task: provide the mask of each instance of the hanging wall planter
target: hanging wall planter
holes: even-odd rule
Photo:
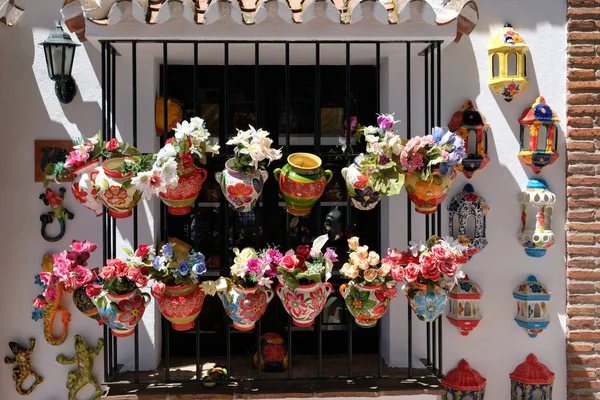
[[[160,310],[167,320],[171,322],[174,330],[181,331],[186,331],[194,327],[195,321],[202,309],[205,297],[205,294],[198,284],[190,283],[186,285],[170,286],[166,286],[163,294],[157,297],[157,302]]]
[[[101,162],[97,159],[78,167],[72,172],[73,182],[71,187],[74,198],[85,207],[92,211],[98,216],[102,216],[102,210],[103,206],[101,201],[97,197],[97,190],[94,184],[95,179],[98,173],[98,168]]]
[[[484,116],[477,110],[471,101],[466,101],[461,109],[454,114],[448,126],[449,130],[459,135],[465,142],[464,146],[467,153],[467,157],[463,158],[462,162],[455,167],[466,176],[465,177],[470,178],[477,172],[483,169],[489,162],[489,158],[487,151],[488,130],[489,126],[486,121]]]
[[[538,282],[535,276],[531,275],[527,280],[519,285],[513,293],[513,297],[517,300],[517,314],[514,319],[517,324],[526,331],[531,338],[535,338],[540,333],[549,326],[549,320],[548,305],[551,295],[547,288],[542,284]]]
[[[98,198],[109,211],[109,215],[114,218],[126,218],[132,215],[132,209],[137,205],[143,194],[132,184],[131,179],[134,174],[130,173],[124,175],[116,169],[126,162],[126,157],[116,157],[104,161],[101,167],[97,167],[91,174],[97,173],[94,182]],[[134,162],[133,159],[128,159],[129,162]]]
[[[437,206],[441,204],[446,197],[452,184],[457,176],[456,171],[452,171],[449,175],[441,175],[438,173],[433,173],[429,180],[422,180],[420,173],[415,172],[406,173],[404,183],[408,196],[415,206],[415,211],[422,214],[434,214],[437,210]]]
[[[510,374],[511,386],[511,395],[510,400],[551,400],[554,378],[555,374],[548,369],[544,364],[540,363],[534,354],[529,354],[525,362],[516,367],[514,371]]]
[[[526,109],[519,120],[520,128],[520,143],[521,149],[518,155],[519,159],[526,165],[530,167],[538,175],[544,167],[550,165],[558,158],[557,143],[558,138],[557,133],[559,120],[554,110],[546,104],[544,97],[539,96],[531,107]],[[528,141],[525,137],[528,132]]]
[[[488,50],[488,54],[490,58],[490,74],[489,87],[496,93],[501,95],[505,101],[510,102],[514,97],[522,92],[528,86],[527,71],[527,55],[528,47],[521,36],[514,30],[510,24],[505,24],[501,32],[494,36]]]
[[[233,326],[236,330],[243,331],[249,331],[254,329],[256,322],[262,317],[274,295],[273,291],[262,286],[244,288],[237,285],[232,285],[227,292],[218,293],[227,314],[233,322]]]
[[[219,184],[224,195],[227,200],[237,212],[249,212],[254,208],[261,194],[265,182],[268,178],[268,172],[256,169],[250,173],[244,174],[232,169],[233,159],[229,159],[226,163],[224,170],[215,174],[216,179]]]
[[[396,297],[397,289],[395,284],[381,283],[374,285],[370,285],[362,283],[351,282],[340,286],[340,293],[344,299],[348,309],[354,318],[357,326],[364,328],[369,328],[374,327],[379,319],[384,316],[388,309],[392,298]]]
[[[553,207],[556,200],[556,196],[548,190],[547,184],[542,180],[531,179],[528,183],[526,189],[520,194],[519,198],[521,205],[521,228],[518,234],[518,239],[520,243],[525,249],[526,254],[536,258],[543,257],[546,253],[548,248],[554,244],[555,238],[552,228],[552,219]],[[532,214],[535,213],[535,219]]]
[[[203,184],[207,176],[207,171],[203,168],[192,165],[188,168],[181,171],[177,185],[173,187],[167,187],[166,191],[160,193],[160,198],[167,206],[167,212],[172,215],[185,215],[191,213],[191,206],[195,201],[201,190]]]
[[[374,189],[373,184],[367,175],[362,174],[360,171],[360,164],[362,157],[360,156],[355,158],[351,165],[342,169],[341,173],[346,183],[348,194],[350,196],[353,206],[360,210],[370,210],[376,207],[382,197],[381,193],[380,193]]]
[[[128,293],[122,294],[108,293],[97,301],[97,306],[100,318],[111,330],[113,336],[121,338],[131,336],[134,332],[136,326],[141,320],[145,310],[151,299],[150,295],[146,293],[142,293],[138,288]]]
[[[403,293],[405,294],[414,313],[422,321],[427,322],[431,322],[438,318],[443,312],[448,301],[448,295],[454,286],[454,281],[443,281],[434,283],[424,284],[417,281],[405,283],[402,288]]]
[[[332,172],[329,170],[323,170],[321,160],[317,155],[306,153],[295,153],[288,156],[287,160],[288,162],[283,168],[274,170],[274,177],[279,183],[280,189],[286,204],[288,213],[297,216],[305,216],[310,214],[312,208],[320,198],[324,192],[325,187],[332,177]]]
[[[480,311],[479,302],[483,293],[480,287],[466,275],[463,279],[459,279],[456,285],[449,294],[450,300],[450,311],[447,318],[452,325],[456,326],[463,336],[467,336],[472,330],[478,326],[482,317]]]
[[[300,327],[307,327],[313,325],[315,320],[322,311],[326,301],[332,290],[332,285],[328,282],[315,282],[305,285],[300,285],[295,289],[290,289],[283,285],[277,285],[276,292],[280,299],[285,310],[291,316],[293,324]]]
[[[469,257],[482,250],[487,246],[486,224],[487,225],[486,215],[489,209],[486,202],[481,196],[474,192],[474,187],[470,184],[466,184],[461,192],[454,196],[448,205],[449,227],[449,231],[452,236],[459,239],[465,245],[469,247],[466,252]],[[473,220],[473,229],[469,233],[469,220]]]
[[[446,388],[446,392],[442,400],[483,400],[485,395],[486,379],[481,376],[477,371],[470,367],[469,363],[463,359],[461,360],[456,368],[447,373],[446,377],[441,380],[442,385]]]

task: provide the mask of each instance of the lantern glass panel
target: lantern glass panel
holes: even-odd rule
[[[530,132],[530,126],[526,125],[521,127],[522,131],[522,137],[521,150],[529,150]]]
[[[534,318],[541,318],[541,309],[539,304],[535,304],[534,307]]]
[[[45,45],[44,47],[45,57],[49,76],[52,80],[54,76],[53,68],[53,64],[49,61],[52,59],[51,46],[49,45]]]
[[[65,60],[64,75],[69,76],[71,76],[72,72],[73,62],[74,60],[75,46],[66,46],[65,49]]]
[[[492,77],[494,78],[499,77],[499,55],[497,54],[493,54],[492,57],[492,63],[491,61],[492,67]]]
[[[467,215],[467,221],[466,234],[467,238],[471,239],[475,238],[476,225],[476,221],[475,216],[471,215]]]
[[[465,302],[465,307],[464,316],[467,317],[471,317],[472,313],[472,307],[470,302]]]
[[[527,58],[526,53],[524,53],[522,54],[522,58],[523,76],[527,77]]]
[[[517,53],[513,52],[512,52],[507,55],[507,64],[508,76],[513,77],[519,76],[518,75],[518,58]]]
[[[533,393],[532,399],[535,400],[542,400],[543,398],[543,394],[542,390],[538,388]]]
[[[547,143],[547,136],[548,138],[547,131],[547,127],[544,125],[540,125],[538,131],[538,143],[537,150],[542,151],[546,151]]]
[[[468,152],[469,156],[477,154],[477,134],[475,130],[471,129],[468,134]]]
[[[63,51],[64,47],[59,45],[50,45],[50,49],[52,57],[51,60],[52,62],[53,74],[52,78],[55,79],[64,75],[63,66],[63,55],[64,57]]]

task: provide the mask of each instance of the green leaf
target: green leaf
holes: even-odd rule
[[[109,184],[108,180],[104,179],[102,179],[101,184],[103,189],[109,189]]]
[[[368,299],[362,301],[362,309],[370,310],[371,309],[377,305],[377,302],[373,300],[368,300]]]
[[[354,286],[352,286],[350,290],[350,297],[355,298],[360,298],[360,291]]]
[[[127,255],[131,257],[134,254],[132,250],[128,248],[122,248],[122,249]]]
[[[367,291],[361,291],[360,293],[359,291],[359,296],[360,300],[364,303],[369,300],[369,294],[371,294]]]
[[[307,272],[302,272],[298,274],[297,273],[296,277],[298,280],[302,279],[306,279],[315,282],[321,282],[321,274],[319,273],[315,273],[311,274]]]
[[[345,298],[345,302],[348,307],[354,306],[352,306],[354,299],[350,296],[349,296]]]

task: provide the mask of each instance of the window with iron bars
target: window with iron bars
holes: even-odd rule
[[[348,237],[357,236],[372,249],[382,252],[381,227],[381,205],[370,211],[360,211],[351,206],[340,171],[364,149],[364,144],[356,143],[351,129],[356,121],[364,125],[374,124],[377,113],[389,111],[381,109],[381,74],[384,49],[389,46],[402,54],[404,62],[403,75],[389,78],[403,81],[405,94],[405,119],[402,124],[407,138],[411,137],[413,95],[418,92],[424,100],[424,124],[426,132],[440,123],[441,85],[441,43],[436,41],[338,42],[239,41],[233,42],[134,40],[102,41],[102,133],[107,140],[115,136],[118,105],[116,81],[118,73],[131,76],[131,120],[133,144],[138,143],[138,86],[137,65],[138,49],[143,46],[160,46],[159,95],[181,101],[185,119],[195,116],[203,117],[212,136],[220,138],[221,154],[209,159],[206,167],[209,174],[191,213],[184,216],[170,216],[162,204],[160,211],[160,241],[165,242],[170,236],[182,239],[206,255],[208,271],[201,278],[210,279],[228,275],[234,248],[276,246],[283,250],[306,244],[335,225],[340,232],[327,243],[341,256],[338,268],[345,261]],[[427,352],[420,365],[413,365],[413,316],[409,308],[403,334],[395,332],[389,340],[405,340],[408,351],[405,368],[390,368],[382,355],[382,320],[372,329],[357,328],[337,290],[344,281],[337,272],[330,281],[334,286],[330,300],[312,328],[295,328],[277,298],[271,301],[265,314],[251,332],[235,332],[218,298],[208,296],[192,331],[176,332],[162,316],[162,361],[157,371],[141,371],[139,360],[139,326],[135,332],[133,348],[119,350],[133,353],[134,367],[132,372],[123,372],[118,357],[118,342],[105,327],[104,376],[113,394],[153,387],[153,393],[168,389],[168,384],[177,383],[194,393],[206,377],[206,366],[218,365],[226,369],[226,382],[235,383],[235,390],[289,391],[284,382],[306,382],[305,390],[316,390],[323,382],[355,385],[353,391],[368,391],[390,389],[439,391],[442,374],[442,324],[439,320],[414,328],[426,330]],[[235,213],[221,194],[213,173],[221,170],[234,149],[225,144],[237,129],[247,129],[249,124],[270,131],[275,146],[283,149],[283,158],[269,167],[270,178],[266,182],[259,204],[250,213]],[[271,170],[284,164],[288,154],[302,151],[318,155],[334,176],[321,200],[307,217],[295,217],[286,212]],[[262,361],[261,336],[269,331],[282,335],[288,359],[287,368],[282,372],[265,372],[255,366],[254,353]],[[116,222],[105,214],[103,222],[105,260],[116,251]],[[441,233],[441,216],[439,212],[424,217],[426,236]],[[194,62],[186,65],[169,58],[169,49],[185,45]],[[389,210],[395,214],[403,214],[407,237],[411,240],[413,220],[411,206],[407,200],[407,210]],[[117,71],[116,57],[120,54],[131,54],[131,71]],[[311,54],[311,63],[292,63],[291,56],[296,50]],[[222,62],[207,62],[204,49],[217,46]],[[134,208],[132,245],[139,245],[138,210]],[[261,62],[261,52],[273,53],[276,46],[281,62]],[[232,61],[239,48],[254,59],[241,65]],[[354,63],[352,56],[356,49],[372,53],[367,59]],[[410,69],[422,62],[421,82],[415,82]],[[342,53],[342,63],[330,62],[333,47]],[[164,127],[167,132],[167,102],[164,102]],[[161,146],[170,134],[160,137]]]

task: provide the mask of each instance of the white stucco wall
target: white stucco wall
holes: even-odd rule
[[[444,371],[452,369],[463,356],[488,380],[487,400],[509,399],[509,374],[531,351],[556,374],[554,399],[566,399],[564,222],[565,216],[564,123],[559,134],[560,159],[541,174],[557,197],[553,225],[557,241],[544,258],[536,260],[526,256],[515,238],[520,223],[517,196],[534,173],[518,161],[518,119],[522,111],[540,93],[565,121],[566,34],[565,23],[565,3],[545,0],[495,2],[479,0],[480,21],[472,35],[443,49],[442,123],[446,123],[467,98],[474,101],[491,125],[490,164],[471,181],[478,193],[485,198],[491,209],[488,215],[488,247],[464,268],[485,292],[481,305],[484,319],[475,331],[465,338],[444,319]],[[38,44],[51,32],[62,1],[20,0],[19,5],[28,10],[14,28],[0,27],[0,130],[3,140],[0,152],[2,182],[0,248],[4,258],[2,278],[0,282],[0,344],[9,356],[8,341],[26,342],[29,337],[38,338],[33,360],[34,368],[47,380],[28,397],[33,400],[62,400],[66,398],[66,373],[72,368],[58,365],[54,360],[57,354],[73,355],[73,334],[80,333],[92,344],[103,333],[93,321],[80,314],[67,298],[67,304],[72,313],[69,338],[63,346],[52,347],[43,340],[42,322],[31,321],[31,301],[39,292],[32,282],[44,253],[63,250],[73,238],[84,238],[100,243],[102,222],[67,195],[66,206],[76,215],[74,221],[68,221],[66,238],[57,243],[46,243],[39,235],[39,215],[48,210],[37,197],[43,192],[41,184],[33,182],[32,150],[35,139],[66,139],[80,135],[91,136],[100,129],[100,52],[88,42],[76,52],[74,75],[80,93],[70,105],[61,105],[55,97],[53,85],[47,75],[42,51]],[[511,22],[530,45],[529,87],[511,103],[506,103],[490,91],[486,83],[489,71],[486,48],[491,37],[506,22]],[[512,321],[515,310],[512,290],[530,274],[535,274],[552,292],[550,327],[536,339],[531,339]],[[138,59],[139,98],[141,150],[152,151],[153,102],[157,77],[153,59]],[[396,365],[405,365],[406,299],[397,298],[384,322],[386,359]],[[381,104],[405,121],[404,86],[403,55],[390,50],[386,56],[382,78],[390,87]],[[151,307],[143,319],[141,365],[155,364],[158,352],[152,351],[152,343],[160,343],[157,314]],[[406,228],[398,213],[389,212],[390,217],[383,233],[391,246],[404,247],[406,243]],[[9,365],[0,367],[0,399],[7,400],[22,398],[15,392]],[[147,230],[141,222],[140,242],[152,241],[155,224],[150,218],[156,202],[144,205],[139,221],[148,221]],[[129,132],[131,105],[123,94],[119,99],[118,133]],[[424,325],[413,318],[415,359],[424,356]],[[413,135],[422,134],[421,101],[417,99],[413,107]],[[384,203],[384,210],[406,210],[403,194]],[[418,224],[424,217],[413,214],[413,238],[423,237]],[[125,363],[129,360],[125,350],[133,345],[126,340],[120,342],[119,353]],[[449,198],[462,189],[466,181],[461,175],[454,184]],[[422,59],[413,56],[413,74],[419,78]],[[123,237],[131,237],[130,223],[118,224]],[[129,71],[129,59],[125,56],[119,58],[117,67]],[[102,377],[102,357],[97,357],[95,370],[98,377]],[[168,23],[162,28],[152,27],[172,34],[176,24]],[[90,261],[100,264],[101,249]],[[129,90],[125,75],[119,90]],[[420,86],[413,84],[414,95],[421,96]],[[447,214],[443,212],[443,229],[447,230]],[[113,28],[128,31],[126,22]]]

